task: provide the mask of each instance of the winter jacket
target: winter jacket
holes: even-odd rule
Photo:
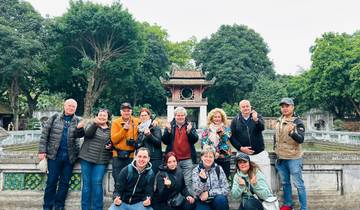
[[[199,177],[199,173],[203,167],[204,169],[202,161],[193,169],[192,174],[192,176],[193,188],[197,197],[199,197],[202,192],[208,191],[209,195],[209,197],[214,197],[217,195],[222,195],[227,196],[228,194],[228,185],[227,178],[222,168],[215,163],[214,163],[210,169],[210,170],[206,171],[207,177],[206,181],[202,179]],[[220,172],[218,177],[216,170]],[[216,169],[217,166],[220,169]]]
[[[259,170],[256,171],[256,184],[254,185],[250,183],[249,177],[248,175],[243,173],[239,170],[237,170],[234,176],[233,181],[231,192],[233,199],[239,200],[239,197],[241,201],[242,199],[243,193],[251,194],[250,190],[249,192],[249,187],[245,185],[239,185],[238,181],[239,177],[240,177],[245,180],[247,184],[251,185],[253,190],[254,194],[256,194],[259,199],[264,200],[268,198],[273,196],[269,187],[266,182],[266,180],[264,174]]]
[[[154,195],[154,198],[157,202],[162,203],[167,203],[169,199],[173,198],[173,197],[179,193],[180,193],[185,197],[190,196],[190,194],[187,189],[185,183],[183,173],[180,167],[178,167],[174,170],[170,170],[164,166],[160,166],[158,174],[156,176],[156,187]],[[166,187],[164,184],[164,179],[167,175],[171,182],[171,183],[170,187]]]
[[[134,159],[130,164],[133,168],[132,169],[132,175],[128,175],[128,166],[124,167],[120,172],[117,182],[115,182],[115,187],[113,195],[114,197],[119,196],[122,201],[128,204],[133,204],[144,201],[147,197],[151,197],[153,195],[154,181],[154,175],[151,168],[151,163],[148,164],[144,171],[143,170],[140,174],[136,168],[135,161]],[[147,176],[148,173],[152,173],[151,174],[150,180]],[[127,179],[130,177],[130,180]]]
[[[274,138],[274,144],[275,152],[279,159],[297,159],[302,157],[303,153],[301,149],[301,143],[304,143],[305,130],[303,121],[298,117],[293,116],[289,119],[284,119],[286,118],[280,117],[277,121],[276,128],[276,132]],[[293,132],[289,133],[288,128],[289,124],[295,124],[295,128]]]
[[[262,136],[262,132],[265,128],[265,123],[262,117],[258,115],[258,121],[256,124],[252,118],[251,114],[248,123],[247,123],[240,112],[233,120],[232,120],[231,125],[231,136],[230,140],[233,146],[239,151],[240,151],[240,147],[249,146],[254,150],[254,154],[257,154],[265,150],[263,135]]]
[[[125,122],[122,117],[117,118],[117,119],[112,122],[111,133],[111,141],[113,142],[114,148],[113,153],[113,157],[117,157],[118,155],[118,151],[129,151],[130,153],[130,158],[134,158],[135,145],[129,145],[127,144],[127,140],[132,139],[136,141],[137,141],[138,136],[138,132],[137,127],[139,124],[139,119],[131,116],[129,120],[130,120],[130,125],[128,130],[124,129],[123,127],[125,123]]]
[[[110,129],[103,129],[99,127],[94,123],[91,123],[86,126],[85,131],[84,141],[80,150],[79,158],[80,158],[89,162],[97,164],[108,164],[108,163],[111,158],[111,152],[105,148],[105,144],[107,143],[110,138]]]
[[[151,160],[157,159],[156,160],[162,159],[163,154],[162,156],[161,137],[162,137],[161,130],[158,126],[154,127],[150,126],[150,130],[151,134],[147,136],[144,133],[140,132],[139,131],[138,138],[138,142],[141,142],[141,145],[139,147],[143,146],[149,149],[150,151],[150,156]]]
[[[167,145],[165,153],[172,151],[173,149],[174,140],[176,128],[176,123],[174,118],[171,123],[171,133],[169,133],[167,128],[165,128],[162,138],[162,142],[166,145]],[[191,129],[191,130],[187,135],[190,146],[191,151],[191,157],[193,164],[195,164],[197,159],[197,156],[194,144],[198,141],[199,138],[196,130],[193,126]],[[184,122],[186,123],[182,126],[185,126],[185,128],[188,124],[188,122]]]
[[[49,118],[44,127],[40,138],[39,147],[39,153],[45,153],[48,159],[55,160],[60,144],[65,124],[64,118],[64,114],[56,114]],[[83,137],[84,133],[84,128],[77,129],[77,124],[80,122],[77,116],[73,115],[68,129],[67,136],[67,142],[68,154],[70,162],[73,163],[77,160],[79,152],[79,138]]]

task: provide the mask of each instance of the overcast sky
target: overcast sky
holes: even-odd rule
[[[324,32],[352,33],[360,29],[360,0],[239,0],[122,0],[121,2],[138,21],[146,21],[150,23],[159,25],[168,31],[170,40],[175,41],[181,41],[186,40],[193,36],[200,40],[216,32],[221,24],[243,24],[253,29],[263,37],[270,49],[269,57],[273,61],[276,72],[280,74],[292,74],[302,68],[308,69],[311,65],[310,58],[309,49],[314,43],[315,39],[321,36]],[[66,11],[69,6],[68,0],[27,0],[43,15],[58,16],[62,15]],[[94,0],[94,2],[108,4],[112,2],[111,0]]]

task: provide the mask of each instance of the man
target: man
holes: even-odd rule
[[[135,160],[131,163],[122,169],[118,177],[118,179],[115,185],[114,196],[114,201],[108,210],[152,210],[151,206],[151,197],[153,193],[154,178],[154,174],[151,168],[150,157],[150,153],[148,149],[144,147],[142,147],[137,150]]]
[[[168,146],[166,148],[166,153],[171,151],[175,153],[179,161],[179,165],[184,173],[185,184],[190,194],[194,196],[195,194],[192,188],[192,172],[193,166],[196,162],[196,152],[194,144],[198,141],[198,135],[196,129],[192,127],[191,123],[186,120],[187,112],[185,108],[181,107],[177,107],[174,111],[175,117],[171,122],[166,124],[164,132],[162,138],[163,143]]]
[[[48,161],[48,174],[44,197],[44,204],[43,206],[44,210],[51,210],[54,206],[56,210],[64,209],[66,196],[70,185],[69,182],[71,177],[74,164],[77,159],[79,151],[79,139],[85,134],[83,129],[84,123],[79,121],[78,117],[75,114],[77,103],[74,99],[67,99],[64,104],[64,111],[61,115],[56,114],[51,117],[46,123],[45,127],[43,128],[39,146],[39,159],[42,160],[47,157]]]
[[[242,152],[250,156],[251,161],[256,163],[260,167],[261,171],[265,174],[266,180],[269,186],[271,186],[271,172],[270,159],[268,153],[265,149],[264,141],[262,133],[265,127],[265,123],[262,117],[254,110],[252,110],[250,102],[247,100],[243,100],[239,102],[240,113],[231,121],[231,136],[230,141],[233,146],[240,152]]]
[[[122,103],[120,108],[121,116],[112,122],[111,133],[111,140],[114,147],[113,151],[112,174],[116,185],[121,169],[130,164],[134,157],[135,148],[137,141],[138,135],[138,131],[137,127],[139,123],[138,119],[132,116],[132,107],[130,103],[126,102]]]
[[[302,120],[294,115],[294,101],[290,98],[283,98],[280,103],[282,116],[277,120],[276,131],[274,138],[274,147],[277,158],[275,166],[279,174],[283,189],[283,197],[284,201],[281,210],[291,210],[293,205],[292,196],[292,189],[290,178],[291,177],[292,181],[297,189],[301,210],[307,210],[307,200],[306,191],[302,175],[302,157],[303,153],[300,145],[304,140],[305,129]]]

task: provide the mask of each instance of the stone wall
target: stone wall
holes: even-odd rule
[[[323,152],[306,152],[304,156],[304,163],[303,174],[308,193],[309,209],[344,210],[359,209],[358,199],[360,195],[360,151],[356,152],[339,152],[335,153]],[[37,155],[21,154],[16,154],[4,154],[0,156],[0,209],[41,209],[44,184],[46,176],[40,173],[36,166],[38,161]],[[72,188],[67,201],[67,209],[80,209],[80,167],[76,164],[71,184]],[[108,171],[105,176],[104,182],[106,207],[110,206],[113,187],[113,182],[111,174],[111,166],[109,165]],[[278,178],[272,166],[272,187],[278,196],[282,194]],[[233,200],[231,203],[232,209],[236,209],[238,202]],[[274,154],[270,153],[273,167],[274,161]],[[294,197],[295,201],[298,198]]]

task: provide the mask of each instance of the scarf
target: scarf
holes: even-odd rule
[[[222,123],[218,125],[216,125],[213,123],[212,122],[209,126],[208,131],[208,137],[210,141],[214,143],[214,145],[216,149],[220,141],[220,137],[218,133],[217,132],[218,129],[224,126],[224,124]]]

